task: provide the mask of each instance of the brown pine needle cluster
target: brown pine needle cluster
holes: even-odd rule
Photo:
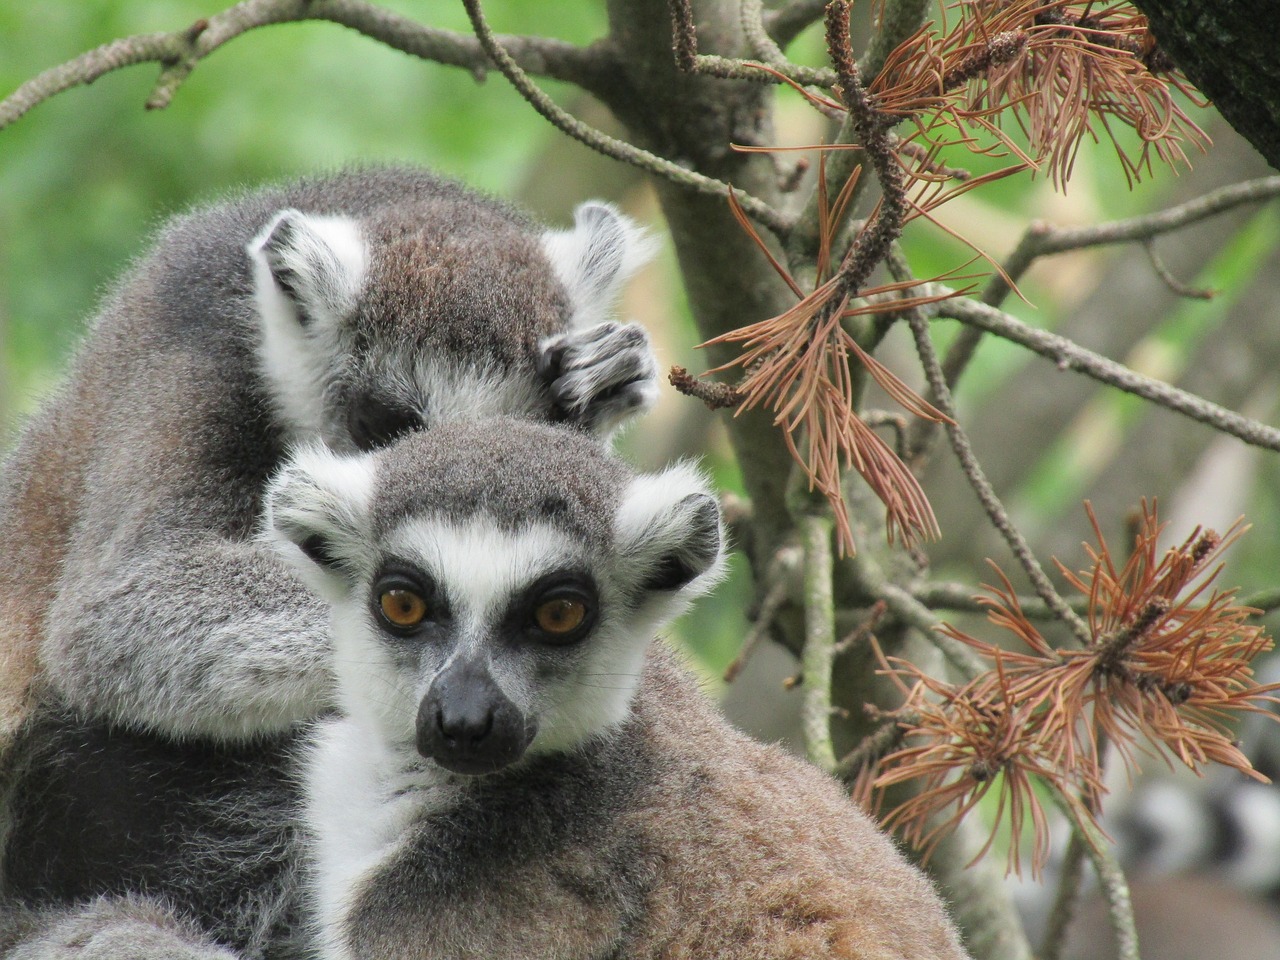
[[[794,306],[778,316],[736,329],[704,344],[739,343],[744,351],[730,363],[712,372],[738,366],[746,372],[734,388],[741,400],[739,411],[764,406],[775,411],[775,423],[783,429],[788,450],[804,470],[810,485],[831,504],[841,552],[853,552],[854,544],[842,483],[845,470],[855,469],[886,507],[888,536],[910,544],[939,535],[936,520],[921,485],[892,448],[859,417],[855,409],[860,388],[854,370],[863,370],[899,404],[916,416],[935,421],[947,419],[859,345],[843,324],[850,318],[884,311],[884,304],[864,298],[895,294],[913,284],[886,284],[863,291],[864,299],[854,303],[841,270],[827,274],[831,245],[857,177],[851,179],[833,203],[826,198],[824,173],[820,164],[820,248],[816,288],[807,293],[772,253],[732,197],[733,213],[798,299]],[[898,297],[894,308],[909,308],[941,297]]]
[[[1028,162],[1044,162],[1056,187],[1064,187],[1082,141],[1110,138],[1131,183],[1151,172],[1153,158],[1171,167],[1188,164],[1184,144],[1203,151],[1210,141],[1179,104],[1178,93],[1194,99],[1191,88],[1156,46],[1145,18],[1128,3],[1101,4],[1084,0],[959,0],[947,9],[955,14],[954,25],[928,26],[897,47],[870,88],[884,111],[915,120],[924,140],[936,141],[940,124],[962,131],[983,130]],[[1022,130],[1028,143],[1024,153],[998,128],[1007,118]],[[1138,133],[1136,152],[1125,145],[1119,134],[1125,127]],[[965,133],[961,138],[972,147],[980,141]]]
[[[1144,504],[1131,555],[1118,567],[1090,508],[1088,512],[1098,543],[1087,547],[1090,565],[1078,573],[1059,568],[1086,600],[1092,642],[1084,649],[1054,648],[1023,613],[1009,580],[997,569],[1001,586],[987,586],[988,620],[1018,639],[1009,651],[946,625],[939,630],[971,647],[993,667],[962,686],[935,680],[907,661],[881,658],[883,666],[905,692],[903,732],[907,746],[881,759],[875,781],[876,790],[922,777],[922,790],[890,813],[886,822],[900,826],[908,838],[928,848],[992,789],[999,791],[1001,813],[1008,809],[1011,834],[1010,867],[1017,870],[1019,840],[1029,818],[1032,829],[1032,872],[1038,875],[1047,854],[1048,834],[1032,780],[1049,785],[1077,821],[1094,820],[1102,792],[1100,744],[1113,743],[1132,770],[1137,749],[1197,770],[1213,761],[1264,781],[1233,742],[1233,726],[1243,712],[1267,714],[1280,684],[1260,685],[1253,680],[1252,660],[1273,645],[1260,626],[1249,622],[1259,611],[1234,603],[1234,591],[1213,589],[1223,551],[1246,530],[1239,521],[1223,536],[1197,529],[1180,545],[1162,552],[1157,546],[1162,529],[1154,505]],[[954,806],[951,816],[937,824],[937,815]]]

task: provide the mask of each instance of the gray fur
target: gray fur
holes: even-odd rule
[[[545,358],[602,338],[587,322],[610,309],[590,302],[590,290],[611,300],[639,236],[626,220],[606,207],[578,246],[548,245],[548,232],[505,205],[416,169],[362,169],[241,195],[173,219],[108,298],[61,389],[26,428],[0,482],[0,750],[39,727],[30,717],[69,707],[78,721],[157,738],[157,745],[249,745],[282,736],[334,705],[326,608],[273,552],[254,540],[266,482],[292,445],[320,440],[341,451],[380,446],[397,430],[498,413],[567,422],[596,443],[651,395],[655,371],[647,338],[610,323],[607,336],[628,356],[622,363],[594,346],[588,361],[563,369]],[[574,264],[573,250],[592,250],[591,265]],[[594,286],[569,285],[579,275],[590,275]]]
[[[673,656],[650,642],[655,632],[714,580],[721,566],[723,537],[718,510],[703,480],[685,466],[641,477],[563,428],[497,419],[413,436],[360,461],[314,450],[301,455],[270,489],[270,535],[332,602],[336,670],[344,715],[321,723],[304,762],[318,955],[325,960],[477,960],[503,956],[537,960],[864,958],[868,960],[962,960],[966,956],[933,890],[831,781],[793,759],[735,733],[711,708]],[[590,628],[564,643],[539,632],[527,611],[539,608],[539,586],[563,576],[586,578]],[[379,615],[379,598],[388,586],[421,591],[427,614],[406,633]],[[466,712],[483,700],[490,714],[447,730],[454,697]],[[486,744],[506,727],[521,735],[486,754]]]
[[[40,915],[20,907],[8,907],[0,920],[0,945],[13,947],[3,954],[7,960],[64,960],[73,956],[79,960],[236,960],[235,954],[214,944],[190,923],[178,917],[161,903],[135,897],[101,898],[79,907]]]
[[[180,736],[244,737],[313,716],[329,704],[323,613],[288,571],[251,541],[264,482],[288,443],[316,436],[338,449],[354,449],[350,419],[372,396],[415,413],[426,423],[498,412],[545,418],[568,417],[604,431],[616,424],[618,378],[653,376],[647,339],[636,331],[620,347],[633,358],[619,366],[603,351],[584,367],[538,373],[547,340],[575,342],[570,296],[543,247],[544,234],[510,209],[422,172],[368,169],[252,194],[174,220],[104,308],[61,394],[28,429],[5,471],[0,503],[0,537],[10,556],[0,580],[0,604],[18,611],[16,648],[35,643],[46,678],[60,699],[89,713]],[[298,345],[322,358],[313,383],[294,384],[303,412],[295,419],[280,409],[284,389],[263,373],[252,259],[257,249],[269,256],[275,281],[288,272],[284,296],[306,302]],[[340,261],[304,224],[327,219],[353,222],[367,247],[366,273],[345,284]],[[591,392],[605,395],[600,411],[592,409]],[[328,311],[323,332],[313,314]]]

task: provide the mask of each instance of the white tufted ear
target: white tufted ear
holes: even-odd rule
[[[629,577],[639,591],[691,599],[707,591],[720,577],[724,564],[724,536],[718,502],[705,478],[691,465],[677,464],[658,474],[637,476],[628,486],[614,522],[615,541],[621,562],[627,565]]]
[[[348,217],[312,215],[286,208],[279,212],[249,244],[247,250],[255,264],[255,283],[261,304],[264,294],[276,292],[290,310],[294,321],[304,326],[320,321],[339,322],[355,308],[367,268],[367,249],[357,222]]]
[[[657,240],[611,205],[598,201],[589,201],[578,206],[574,212],[575,227],[567,231],[549,231],[543,235],[543,247],[557,275],[568,291],[573,307],[573,326],[578,327],[590,326],[608,319],[623,283],[653,255],[657,246]]]
[[[259,362],[283,419],[306,437],[318,434],[323,428],[323,388],[330,367],[339,351],[339,328],[356,306],[367,268],[367,250],[357,223],[350,218],[310,215],[289,208],[278,212],[246,248],[252,264],[255,296],[260,322]]]
[[[297,449],[267,486],[262,535],[298,570],[310,587],[331,600],[345,593],[354,577],[367,566],[369,546],[369,511],[375,479],[372,455],[347,456],[335,454],[319,443]]]

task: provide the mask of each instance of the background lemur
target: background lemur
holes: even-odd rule
[[[419,171],[367,169],[253,194],[176,219],[110,298],[83,347],[64,389],[29,426],[5,469],[0,506],[0,624],[8,718],[24,714],[33,651],[54,694],[80,711],[167,733],[232,739],[285,728],[330,703],[322,610],[278,561],[250,542],[265,482],[290,442],[318,437],[337,449],[373,448],[405,430],[465,414],[508,413],[568,421],[602,433],[652,398],[656,369],[641,329],[601,323],[637,249],[637,230],[605,205],[581,207],[571,234],[546,233],[502,205]]]
[[[656,367],[644,331],[607,320],[618,286],[645,252],[641,232],[605,204],[582,205],[571,232],[546,232],[509,208],[422,171],[370,168],[240,196],[173,220],[109,298],[61,391],[27,427],[0,481],[0,715],[9,734],[25,725],[9,756],[4,885],[11,902],[75,904],[101,893],[160,892],[222,939],[252,952],[268,935],[255,891],[282,888],[290,826],[281,818],[265,840],[260,832],[294,727],[332,706],[327,611],[270,549],[254,541],[266,481],[293,443],[316,440],[346,451],[374,449],[406,431],[459,417],[501,413],[560,421],[599,437],[654,398]],[[228,850],[254,852],[229,876],[226,858],[188,856],[215,841]]]
[[[332,606],[341,717],[322,721],[308,761],[306,818],[314,863],[311,900],[326,960],[727,958],[963,959],[954,930],[930,885],[828,779],[779,751],[738,734],[711,708],[671,655],[650,645],[654,632],[716,578],[723,551],[718,507],[702,481],[687,466],[638,477],[579,434],[541,424],[492,419],[414,434],[375,454],[349,458],[319,448],[301,452],[272,486],[267,509],[275,538]]]

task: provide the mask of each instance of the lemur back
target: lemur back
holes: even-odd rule
[[[880,958],[960,960],[966,956],[934,890],[828,777],[729,728],[671,653],[652,641],[653,633],[716,580],[723,554],[718,508],[702,479],[686,466],[640,477],[578,436],[550,425],[491,419],[414,435],[370,457],[341,457],[320,450],[302,451],[273,485],[267,512],[279,547],[332,605],[336,671],[343,716],[323,722],[305,762],[312,909],[324,960],[461,960],[496,957],[632,960],[666,958]]]

